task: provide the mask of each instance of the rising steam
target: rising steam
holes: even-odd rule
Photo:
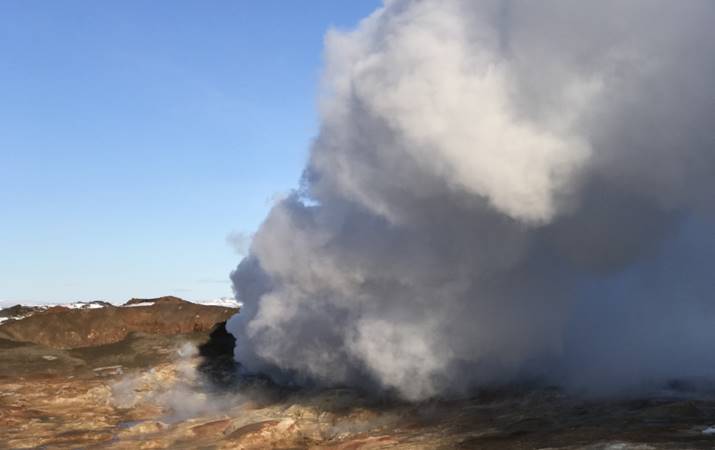
[[[709,0],[549,1],[391,0],[350,32],[330,31],[326,38],[320,132],[313,145],[300,190],[276,204],[254,238],[249,253],[233,274],[234,288],[245,306],[229,325],[237,339],[236,356],[245,369],[300,383],[348,384],[395,391],[409,400],[464,392],[476,386],[534,376],[577,387],[626,388],[671,377],[715,375],[712,344],[715,340],[715,232],[713,226],[715,173],[715,3]]]

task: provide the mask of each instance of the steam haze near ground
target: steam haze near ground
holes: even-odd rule
[[[326,37],[321,122],[299,190],[277,203],[253,238],[249,253],[233,274],[234,287],[244,306],[228,325],[237,339],[236,356],[246,371],[267,373],[278,380],[329,385],[346,384],[396,392],[408,400],[464,393],[475,386],[538,377],[573,388],[610,392],[647,387],[674,377],[715,376],[712,342],[715,338],[713,199],[715,176],[715,51],[715,3],[708,0],[681,2],[650,0],[584,2],[558,1],[412,1],[392,0],[350,31],[331,30]]]

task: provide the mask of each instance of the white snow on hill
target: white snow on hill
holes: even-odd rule
[[[238,308],[242,306],[242,303],[234,298],[230,297],[220,297],[220,298],[208,300],[199,300],[193,301],[194,303],[203,304],[201,305],[219,306],[233,308]]]
[[[0,316],[0,324],[9,320],[19,320],[41,311],[54,307],[63,307],[71,309],[94,309],[103,308],[109,306],[132,307],[149,307],[155,304],[153,301],[141,302],[128,305],[113,305],[107,302],[99,301],[80,301],[68,303],[57,303],[37,304],[27,303],[23,305],[36,309],[31,312],[25,312],[22,314]],[[234,298],[228,297],[221,297],[219,298],[204,300],[187,300],[193,303],[211,306],[217,306],[231,308],[239,308],[243,305]],[[0,310],[14,305],[15,304],[4,303],[0,305]]]

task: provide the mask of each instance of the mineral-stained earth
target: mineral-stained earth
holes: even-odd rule
[[[87,304],[80,307],[29,308],[15,307],[0,311],[0,364],[0,449],[475,449],[715,449],[715,400],[687,383],[676,383],[657,395],[599,399],[565,394],[554,387],[512,386],[484,390],[467,399],[406,403],[349,389],[301,390],[275,386],[263,378],[240,378],[232,357],[234,338],[225,331],[224,322],[238,309],[194,304],[172,297],[135,301],[120,307],[104,304]]]

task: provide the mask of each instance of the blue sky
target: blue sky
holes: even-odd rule
[[[113,301],[170,294],[196,299],[230,295],[229,273],[241,258],[226,242],[228,233],[255,231],[270,205],[272,197],[295,187],[317,126],[315,103],[324,32],[331,26],[348,29],[380,5],[378,0],[340,2],[332,0],[290,1],[64,1],[9,0],[0,3],[0,302],[38,302],[105,299]]]

